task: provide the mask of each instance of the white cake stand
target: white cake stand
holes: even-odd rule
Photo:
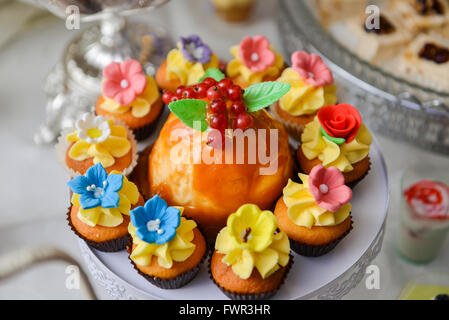
[[[300,256],[294,253],[294,263],[283,286],[279,290],[274,299],[340,299],[361,282],[366,272],[366,268],[380,252],[384,234],[389,194],[387,173],[385,163],[377,143],[373,141],[370,154],[372,164],[369,174],[358,184],[353,193],[352,210],[354,229],[329,253],[319,258],[309,258]],[[126,250],[115,253],[105,253],[89,247],[83,240],[79,239],[79,246],[87,265],[95,280],[113,299],[183,299],[202,300],[227,299],[209,278],[207,263],[204,263],[197,277],[185,287],[174,290],[164,290],[152,285],[135,271],[130,262]]]

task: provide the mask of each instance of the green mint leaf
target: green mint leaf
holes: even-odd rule
[[[225,78],[225,75],[218,69],[214,68],[210,68],[206,70],[205,75],[201,78],[199,82],[201,83],[204,79],[210,77],[214,79],[218,82]]]
[[[249,112],[254,112],[262,109],[272,104],[280,99],[284,95],[288,92],[291,87],[291,85],[287,83],[275,82],[263,82],[261,83],[255,84],[247,88],[244,92],[243,99],[247,107]]]
[[[194,123],[196,121],[200,121],[200,131],[203,132],[207,130],[208,124],[205,120],[206,114],[207,102],[202,100],[194,99],[184,99],[169,103],[168,107],[185,125],[195,130]]]
[[[343,138],[338,138],[330,136],[324,129],[322,126],[320,129],[323,136],[328,140],[337,144],[338,145],[340,145],[346,142],[347,141]]]

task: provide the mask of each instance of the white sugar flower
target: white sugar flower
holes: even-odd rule
[[[78,138],[87,142],[90,144],[95,144],[100,143],[106,140],[111,134],[111,129],[108,121],[101,116],[96,116],[90,113],[84,113],[81,117],[76,123],[76,127],[78,135]]]

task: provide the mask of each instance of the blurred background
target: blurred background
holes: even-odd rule
[[[310,29],[299,22],[296,24],[288,19],[302,20],[303,11],[283,12],[293,1],[263,0],[255,1],[248,17],[236,17],[244,21],[230,22],[218,15],[211,0],[171,0],[171,1],[102,1],[114,9],[101,17],[98,13],[104,14],[94,1],[12,1],[0,0],[0,145],[1,149],[2,184],[0,184],[0,256],[22,247],[45,244],[63,249],[83,265],[84,264],[76,239],[68,227],[65,215],[70,199],[66,186],[66,175],[57,161],[53,143],[57,131],[69,121],[72,114],[61,112],[72,99],[67,92],[84,92],[74,88],[77,80],[67,81],[67,75],[57,70],[66,66],[73,40],[82,32],[95,26],[99,20],[109,18],[107,15],[116,10],[126,14],[128,21],[150,24],[163,28],[150,42],[162,51],[172,48],[180,35],[198,34],[224,60],[230,60],[229,47],[239,43],[244,36],[265,35],[287,59],[293,50],[315,47],[314,41],[323,40],[322,48],[334,64],[334,72],[340,67],[348,72],[340,71],[336,77],[341,93],[355,104],[361,104],[363,115],[373,120],[369,123],[381,148],[388,168],[390,202],[382,250],[372,263],[380,268],[380,289],[367,289],[365,279],[345,297],[345,299],[396,299],[408,280],[427,272],[449,272],[449,244],[447,238],[440,238],[441,251],[426,264],[409,263],[397,254],[397,239],[401,212],[408,210],[401,203],[404,186],[400,182],[407,169],[420,167],[412,170],[422,178],[438,177],[448,183],[447,172],[449,172],[449,124],[445,104],[448,94],[444,86],[429,85],[426,82],[402,83],[402,75],[385,73],[376,68],[379,64],[351,54],[336,39],[346,32],[338,25],[338,20],[345,21],[348,13],[342,13],[343,18],[338,19],[334,27],[320,21],[320,10],[315,25],[310,25]],[[0,299],[83,299],[82,291],[66,289],[66,264],[54,261],[42,264],[7,279],[0,278]],[[80,30],[67,28],[65,8],[73,3],[80,5],[82,20]],[[150,73],[160,61],[154,51],[154,56],[149,55],[146,69]],[[101,286],[95,286],[99,298],[110,299],[111,297]],[[109,22],[102,31],[109,34],[121,27]],[[440,24],[436,28],[445,32],[449,25]],[[96,76],[94,70],[87,81],[94,81]],[[47,6],[53,2],[62,7]],[[330,0],[323,8],[334,4]],[[153,10],[146,8],[161,5]]]

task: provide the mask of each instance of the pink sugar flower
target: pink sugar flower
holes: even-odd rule
[[[332,212],[337,212],[343,205],[348,204],[352,197],[352,190],[344,184],[344,175],[335,167],[326,168],[321,165],[316,165],[311,171],[308,179],[310,191],[314,197],[317,204],[322,208]]]
[[[303,51],[297,51],[293,53],[291,58],[292,62],[292,67],[309,85],[316,86],[323,86],[332,84],[334,81],[332,73],[323,61],[321,57],[315,54],[309,54]]]
[[[245,66],[249,68],[252,72],[262,72],[274,64],[276,57],[274,52],[270,50],[270,42],[263,36],[259,35],[252,38],[250,37],[246,37],[241,41],[239,49],[239,55]]]
[[[124,106],[131,104],[135,100],[136,96],[142,93],[146,86],[146,78],[142,71],[142,66],[138,61],[130,59],[121,63],[113,62],[108,65],[103,71],[104,81],[102,87],[104,96],[113,99]]]

